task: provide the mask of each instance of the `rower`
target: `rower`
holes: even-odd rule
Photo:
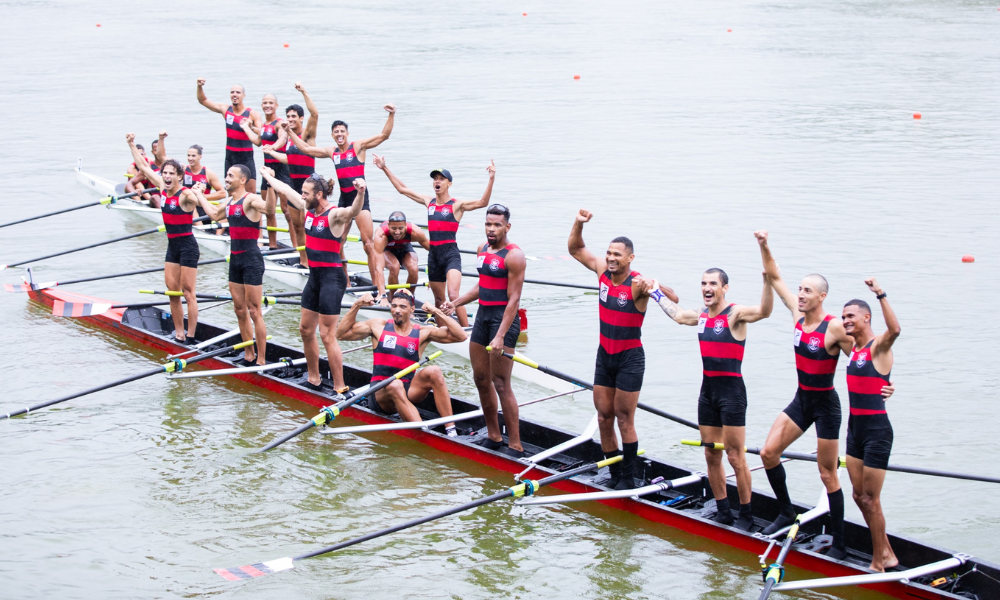
[[[256,190],[256,169],[253,154],[253,145],[240,123],[245,119],[251,121],[252,127],[255,131],[259,131],[262,124],[262,117],[257,111],[244,106],[245,89],[239,84],[233,85],[230,90],[231,105],[227,105],[223,103],[208,100],[203,88],[206,83],[206,79],[197,79],[197,96],[198,102],[210,110],[224,116],[226,125],[225,170],[227,179],[231,167],[235,165],[244,165],[249,173],[249,178],[244,188],[247,193],[254,194]]]
[[[819,274],[807,275],[800,284],[797,296],[781,278],[780,271],[769,249],[767,231],[755,231],[761,249],[765,270],[772,287],[792,315],[795,324],[793,341],[798,379],[798,387],[794,399],[775,420],[760,454],[770,484],[780,505],[780,513],[773,523],[762,531],[763,535],[770,535],[792,524],[796,516],[787,487],[785,471],[780,461],[782,452],[811,426],[816,424],[817,446],[817,463],[822,481],[827,490],[833,543],[826,555],[839,560],[846,556],[844,533],[844,499],[838,476],[840,427],[842,422],[840,400],[834,386],[834,377],[840,352],[850,353],[854,340],[846,332],[842,320],[826,313],[822,304],[828,293],[828,281]]]
[[[902,330],[885,293],[873,277],[864,281],[880,303],[887,329],[876,337],[871,326],[871,309],[867,302],[855,299],[846,303],[843,310],[843,321],[846,332],[854,340],[847,371],[847,381],[850,403],[846,449],[846,462],[853,489],[853,497],[869,527],[873,546],[872,561],[869,568],[881,572],[899,565],[887,537],[885,520],[882,510],[880,498],[893,441],[893,431],[885,408],[884,387],[890,384],[890,374],[893,364],[892,345]]]
[[[138,168],[137,163],[144,163],[152,168],[153,171],[158,173],[160,169],[160,165],[162,161],[158,161],[146,155],[144,148],[140,143],[136,145],[142,160],[136,160],[127,168],[126,175],[125,191],[129,193],[139,192],[145,189],[155,187],[146,178],[142,171]],[[152,208],[159,208],[160,195],[157,192],[152,194],[142,194],[141,198],[147,201]]]
[[[503,352],[513,355],[520,330],[519,305],[525,276],[526,259],[522,250],[508,240],[510,210],[499,203],[488,206],[485,226],[487,242],[477,247],[477,268],[480,278],[475,286],[453,302],[447,301],[444,308],[448,313],[476,299],[479,303],[471,335],[469,350],[473,373],[488,431],[488,438],[483,445],[490,450],[500,450],[517,458],[524,457],[524,450],[520,442],[518,405],[510,382],[513,362],[503,357]],[[498,400],[502,409],[508,437],[507,447],[503,448],[503,441],[498,418]]]
[[[305,241],[309,270],[309,277],[301,296],[301,317],[299,329],[307,361],[308,379],[303,385],[314,391],[321,391],[322,381],[319,366],[319,347],[316,338],[317,325],[326,350],[334,389],[338,393],[347,390],[344,379],[342,354],[336,335],[343,297],[347,287],[347,277],[342,268],[342,240],[346,233],[348,225],[362,210],[363,194],[348,208],[336,208],[327,200],[334,183],[314,173],[303,183],[301,195],[286,183],[278,180],[269,168],[262,169],[263,176],[276,192],[305,214]],[[365,189],[365,180],[358,180],[359,189]]]
[[[221,181],[215,172],[202,164],[203,148],[196,144],[189,147],[186,154],[187,165],[184,169],[183,186],[189,189],[199,185],[203,194],[210,202],[222,201],[227,195]],[[156,158],[161,164],[169,159],[166,150],[165,141],[168,135],[166,130],[160,132]],[[197,209],[199,216],[205,216],[204,210],[199,205]]]
[[[263,123],[260,127],[258,133],[249,119],[245,119],[240,122],[241,127],[253,145],[275,148],[284,148],[287,141],[287,132],[279,126],[284,121],[275,115],[279,105],[274,94],[266,94],[262,100],[261,108],[263,115]],[[274,173],[274,177],[287,184],[291,183],[286,165],[265,151],[264,156],[265,167],[271,168]],[[275,214],[267,217],[268,235],[268,245],[270,249],[277,249],[277,220]],[[261,194],[268,202],[274,194],[266,180],[261,183]]]
[[[672,290],[654,283],[651,296],[670,318],[682,325],[697,326],[699,343],[703,366],[703,377],[698,404],[698,425],[703,442],[723,443],[728,460],[735,474],[740,504],[735,526],[748,532],[753,524],[751,505],[752,481],[745,454],[747,395],[741,369],[747,334],[747,325],[769,317],[773,307],[773,292],[765,274],[760,305],[746,306],[727,302],[726,295],[729,289],[729,277],[721,268],[711,268],[702,273],[701,286],[704,307],[700,312],[679,307]],[[727,479],[722,462],[722,450],[706,447],[705,452],[709,481],[717,506],[716,522],[733,526],[734,521],[728,497]]]
[[[331,135],[336,145],[331,147],[317,147],[306,142],[293,131],[288,134],[293,143],[304,153],[314,157],[333,159],[340,188],[339,208],[343,208],[351,205],[357,192],[352,181],[365,178],[364,167],[367,150],[378,146],[390,137],[394,122],[395,108],[393,104],[387,104],[383,107],[389,114],[382,131],[377,135],[355,142],[348,141],[348,126],[343,120],[336,120],[332,123]],[[372,281],[376,280],[373,238],[373,223],[370,208],[370,199],[366,191],[363,212],[355,219],[367,259],[368,267]],[[351,228],[349,224],[345,236],[349,233]],[[344,268],[345,272],[347,267],[345,262]]]
[[[630,269],[634,257],[633,242],[623,235],[612,240],[604,257],[595,256],[586,246],[582,237],[583,225],[591,220],[592,213],[581,209],[576,217],[568,241],[569,252],[579,262],[599,276],[599,298],[600,344],[597,351],[593,395],[595,407],[597,411],[602,450],[607,458],[624,454],[623,460],[609,467],[612,476],[606,486],[622,490],[635,488],[634,471],[637,460],[638,440],[634,420],[645,369],[645,356],[640,336],[651,285],[637,272]],[[619,449],[614,427],[616,422],[621,435],[624,452]]]
[[[287,166],[292,188],[301,195],[303,182],[315,171],[315,158],[304,153],[289,139],[283,150],[272,146],[263,146],[263,152]],[[309,119],[303,125],[304,109],[299,104],[293,104],[286,108],[286,122],[282,124],[282,128],[289,128],[308,144],[314,145],[318,120],[318,111],[301,83],[296,83],[295,87],[302,95],[309,113]],[[304,215],[293,206],[282,196],[280,200],[281,209],[289,226],[289,234],[293,247],[303,247],[305,242]],[[304,247],[299,251],[300,261],[294,266],[305,269],[308,261]]]
[[[258,245],[261,215],[273,214],[275,210],[275,201],[267,202],[259,195],[248,192],[246,187],[251,175],[246,165],[237,164],[230,167],[226,173],[225,184],[229,196],[228,203],[206,210],[213,221],[227,220],[230,239],[229,288],[243,341],[256,339],[256,343],[247,347],[243,359],[238,363],[243,366],[266,365],[266,327],[261,310],[262,296],[262,280],[265,268],[264,261]],[[195,187],[195,193],[201,195],[200,191]]]
[[[394,211],[375,231],[374,240],[376,264],[375,274],[378,280],[373,283],[378,286],[382,304],[388,306],[391,294],[387,294],[385,284],[384,269],[387,264],[389,269],[388,284],[397,285],[401,267],[407,270],[407,284],[417,284],[419,275],[418,258],[413,246],[414,241],[426,250],[430,249],[429,237],[423,230],[407,221],[406,215],[400,211]]]
[[[374,305],[375,301],[371,293],[366,293],[356,300],[337,328],[337,338],[346,341],[372,340],[373,356],[372,384],[392,377],[400,371],[418,362],[428,343],[456,343],[465,341],[467,334],[457,322],[426,302],[422,309],[434,317],[437,326],[420,326],[411,322],[415,306],[413,293],[402,288],[395,293],[390,306],[392,321],[376,318],[357,322],[359,308]],[[453,414],[449,392],[441,367],[430,365],[403,377],[368,398],[368,407],[375,412],[389,415],[398,413],[405,422],[418,422],[423,420],[416,407],[432,392],[438,413],[444,418]],[[458,437],[454,423],[447,423],[445,427],[448,437]]]
[[[182,169],[179,163],[173,160],[166,160],[158,173],[143,160],[143,156],[134,142],[135,136],[130,133],[125,136],[138,169],[151,184],[161,189],[164,201],[162,215],[168,241],[164,267],[164,279],[167,290],[182,292],[188,308],[188,325],[185,333],[184,310],[180,297],[170,296],[170,311],[174,325],[174,337],[179,342],[188,344],[193,342],[197,327],[198,307],[195,291],[200,250],[192,232],[193,214],[196,206],[211,207],[207,200],[181,185]]]
[[[460,294],[462,274],[461,256],[457,245],[456,236],[460,222],[465,212],[485,207],[489,204],[496,172],[493,160],[487,168],[489,178],[487,186],[481,198],[477,200],[458,200],[450,196],[450,188],[454,179],[448,169],[434,169],[430,174],[433,182],[434,196],[419,194],[409,189],[387,168],[384,156],[373,155],[375,165],[383,171],[398,192],[427,208],[430,245],[427,268],[429,284],[437,306],[442,307],[447,300],[455,304]],[[458,307],[458,320],[464,327],[468,327],[468,318],[464,308]]]

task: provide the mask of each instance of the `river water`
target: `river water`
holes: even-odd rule
[[[853,297],[870,298],[862,279],[876,275],[896,308],[904,331],[896,345],[893,463],[997,475],[997,385],[990,320],[1000,288],[997,272],[1000,141],[1000,13],[991,2],[750,2],[608,4],[588,2],[422,3],[292,3],[4,2],[0,99],[9,117],[0,151],[3,221],[82,203],[95,197],[75,182],[74,165],[117,180],[130,160],[123,134],[133,130],[146,145],[164,128],[172,156],[199,142],[209,166],[222,172],[223,123],[195,101],[195,79],[205,77],[209,98],[225,101],[230,83],[244,84],[251,107],[270,91],[282,106],[300,101],[292,83],[302,80],[319,106],[321,141],[332,119],[346,119],[355,138],[376,134],[385,119],[382,103],[397,103],[396,129],[379,151],[408,185],[429,192],[428,170],[450,168],[460,199],[480,195],[491,158],[499,169],[493,197],[513,210],[511,239],[531,255],[528,277],[590,283],[596,278],[565,257],[568,230],[578,207],[596,213],[584,236],[597,253],[617,234],[636,242],[635,269],[673,285],[686,307],[698,307],[700,272],[713,265],[729,271],[731,302],[754,303],[759,299],[760,261],[752,230],[766,228],[788,281],[819,271],[830,280],[829,312]],[[292,555],[497,491],[510,477],[388,434],[331,441],[312,435],[267,456],[244,456],[311,412],[304,406],[234,381],[171,382],[152,377],[0,425],[0,569],[4,597],[372,597],[722,598],[755,596],[760,577],[754,556],[601,507],[522,510],[503,502],[308,562],[291,572],[240,585],[222,581],[211,569]],[[2,406],[22,406],[146,369],[163,356],[79,322],[56,318],[23,295],[2,295],[0,325],[7,350]],[[996,561],[1000,558],[1000,508],[990,485],[891,473],[882,498],[890,530]],[[591,379],[597,340],[596,296],[558,288],[527,286],[524,295],[531,331],[522,352],[547,365]],[[770,319],[750,327],[744,371],[749,394],[748,444],[759,445],[796,386],[788,314],[779,303]],[[644,401],[694,419],[701,368],[694,329],[680,328],[654,308],[647,316]],[[7,262],[145,229],[147,222],[94,208],[0,231],[1,259]],[[154,235],[46,261],[35,268],[42,281],[161,265],[166,239]],[[641,445],[653,456],[701,468],[701,452],[678,445],[690,431],[647,414],[638,415]],[[527,407],[523,415],[571,430],[583,429],[593,412],[589,395]],[[138,300],[137,288],[163,286],[155,275],[83,284],[72,289],[122,301]],[[371,167],[368,175],[376,218],[396,209],[421,213]],[[792,496],[810,502],[821,486],[813,465],[789,464]],[[278,308],[267,317],[274,338],[297,345],[297,310]],[[468,363],[447,354],[443,361],[454,394],[474,397]],[[200,270],[199,290],[224,290],[224,266]],[[462,248],[479,243],[481,216],[471,213],[458,237]],[[207,322],[233,324],[225,306],[202,313]],[[547,394],[536,384],[516,383],[520,400]],[[814,449],[811,432],[792,448]],[[367,367],[371,358],[355,352],[350,360]],[[836,383],[847,402],[842,363]]]

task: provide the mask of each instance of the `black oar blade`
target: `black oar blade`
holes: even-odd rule
[[[313,421],[308,421],[308,422],[289,434],[270,443],[256,452],[260,453],[266,452],[307,431],[317,424]]]
[[[237,567],[229,568],[218,568],[213,571],[228,581],[238,581],[244,579],[251,579],[294,568],[293,559],[288,557],[270,561]]]

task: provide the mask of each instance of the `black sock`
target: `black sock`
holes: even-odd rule
[[[631,488],[634,481],[635,464],[637,461],[638,445],[638,441],[634,442],[623,444],[623,450],[624,458],[622,462],[622,480],[626,482]]]
[[[833,549],[841,552],[845,551],[844,528],[844,517],[845,505],[843,490],[839,488],[836,492],[828,493],[829,507],[829,512],[831,524],[831,529],[830,533],[833,537]]]
[[[750,531],[754,523],[751,507],[751,503],[744,504],[740,504],[738,517],[735,522],[735,527],[745,531]]]
[[[622,462],[619,461],[608,466],[610,475],[610,479],[607,484],[607,487],[613,488],[620,482],[621,476]],[[615,450],[609,451],[605,451],[604,454],[605,458],[607,459],[622,455],[622,451],[616,448]]]
[[[744,504],[740,504],[739,513],[740,517],[752,518],[751,502]]]
[[[790,495],[787,488],[786,481],[786,473],[783,465],[779,463],[775,468],[765,470],[768,479],[776,498],[781,506],[781,510],[782,514],[792,513],[794,517],[794,509],[791,503]]]
[[[714,521],[725,524],[731,524],[733,521],[731,507],[729,502],[728,498],[716,499],[717,513]]]

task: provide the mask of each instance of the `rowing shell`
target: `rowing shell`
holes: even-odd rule
[[[759,533],[779,512],[778,502],[769,494],[754,490],[752,500],[755,518],[751,533],[714,522],[715,504],[707,480],[692,476],[696,472],[645,455],[637,466],[635,487],[647,487],[660,479],[674,482],[683,478],[687,482],[640,497],[599,499],[602,504],[747,551],[746,560],[748,565],[768,548],[770,540]],[[974,597],[945,591],[954,584],[953,574],[960,575],[955,591],[975,595],[981,599],[1000,598],[1000,566],[900,536],[890,535],[890,542],[903,563],[897,569],[899,573],[915,574],[912,580],[884,581],[880,578],[862,579],[864,586],[898,598],[926,600],[940,598],[959,600]],[[831,577],[870,575],[870,533],[866,526],[849,520],[844,523],[848,554],[846,560],[835,560],[817,552],[826,519],[820,517],[804,524],[784,563]],[[604,458],[599,444],[588,436],[578,445],[564,446],[577,435],[523,417],[520,421],[521,442],[530,456],[563,444],[562,450],[540,461],[523,475],[535,480]],[[459,438],[448,438],[441,425],[430,428],[396,430],[389,432],[505,472],[520,473],[527,462],[478,445],[486,440],[485,421],[480,417],[463,422]],[[172,355],[189,349],[172,341],[172,324],[167,312],[153,307],[113,310],[101,315],[82,317],[87,321]],[[292,367],[260,373],[239,373],[235,378],[319,408],[330,404],[330,397],[311,392],[301,385],[308,378],[301,368]],[[607,474],[591,472],[553,484],[554,488],[571,493],[608,492],[598,481]],[[113,301],[52,289],[28,292],[33,299],[51,305],[54,301],[108,303]],[[399,421],[356,404],[344,411],[343,416],[369,424],[387,424]],[[267,362],[303,358],[302,351],[276,343],[268,343],[266,353]],[[371,372],[344,364],[345,383],[354,388],[370,383]],[[224,329],[199,321],[196,338],[204,341],[224,333]],[[930,566],[947,563],[952,557],[962,557],[961,564],[949,570],[916,577]],[[423,420],[439,418],[432,397],[417,406]],[[232,368],[236,355],[229,358],[217,357],[199,363],[208,368]],[[453,396],[452,404],[455,414],[478,410],[477,406]],[[735,484],[727,486],[730,498],[739,498]],[[809,507],[796,505],[797,512],[808,512]],[[946,584],[929,585],[942,576]],[[328,365],[321,359],[320,372],[326,372]],[[330,381],[324,380],[325,388],[330,389]]]
[[[309,269],[298,268],[299,256],[297,252],[292,251],[289,243],[279,240],[279,245],[290,248],[289,254],[277,254],[265,256],[265,275],[274,280],[296,289],[303,289],[308,279]],[[573,390],[575,386],[555,379],[523,365],[515,364],[512,371],[512,376],[545,388],[561,392]],[[78,182],[102,196],[110,196],[124,192],[119,189],[123,185],[102,177],[90,174],[82,170],[82,159],[78,159],[76,170]],[[122,211],[136,215],[157,224],[162,224],[162,214],[160,210],[149,207],[145,202],[126,199],[107,205],[108,209]],[[194,229],[194,236],[200,246],[222,256],[229,255],[230,237]],[[437,344],[431,341],[431,345],[469,360],[469,340],[455,344]],[[357,285],[371,285],[367,272],[352,274],[352,281]],[[362,314],[367,318],[385,318],[386,314],[361,310]]]

